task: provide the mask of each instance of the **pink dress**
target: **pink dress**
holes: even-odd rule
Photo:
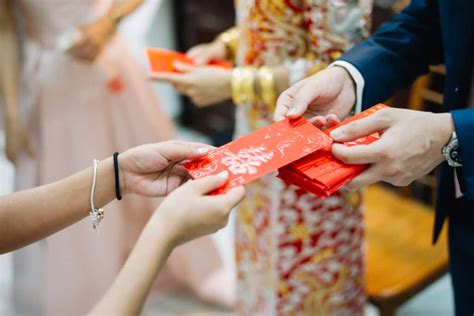
[[[114,151],[120,152],[139,144],[162,141],[174,137],[172,122],[161,109],[144,73],[139,69],[127,47],[118,35],[113,38],[95,62],[91,64],[76,60],[57,48],[59,40],[65,31],[73,29],[102,16],[113,2],[108,0],[22,0],[16,2],[19,14],[19,23],[23,32],[22,107],[24,117],[27,122],[35,154],[33,158],[23,156],[17,167],[17,188],[22,189],[58,180],[90,166],[94,158],[101,159],[111,156]],[[15,258],[15,298],[18,311],[22,314],[41,312],[57,315],[85,314],[105,292],[122,265],[142,228],[159,201],[127,195],[121,202],[114,202],[105,208],[105,218],[99,235],[92,230],[90,220],[86,219],[43,241],[16,253]],[[177,249],[169,261],[168,269],[181,283],[186,282],[195,289],[197,284],[221,268],[221,262],[216,249],[208,237]],[[206,262],[191,261],[197,254],[204,255]]]

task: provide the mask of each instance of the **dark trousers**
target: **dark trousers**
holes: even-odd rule
[[[455,201],[456,205],[449,213],[449,242],[450,264],[450,270],[454,292],[456,316],[474,316],[474,201],[461,198]]]

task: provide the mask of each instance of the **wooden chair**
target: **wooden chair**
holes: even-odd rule
[[[445,229],[435,247],[431,245],[433,218],[433,213],[431,209],[419,203],[415,202],[379,185],[368,187],[365,196],[365,211],[367,247],[366,252],[366,292],[370,302],[379,308],[381,316],[393,315],[398,307],[447,273],[448,269],[448,259]]]

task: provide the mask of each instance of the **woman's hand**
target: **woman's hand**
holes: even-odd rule
[[[220,41],[215,41],[208,43],[200,44],[191,48],[187,53],[188,56],[193,59],[194,63],[199,66],[207,65],[210,61],[215,60],[219,60],[226,59],[228,54],[227,49],[224,43]]]
[[[81,36],[80,38],[67,52],[76,58],[89,62],[93,62],[114,34],[117,26],[113,19],[108,16],[105,16],[94,22],[85,25],[80,28]]]
[[[202,236],[214,233],[218,230],[226,226],[230,212],[245,196],[245,191],[243,187],[234,188],[223,194],[217,195],[206,195],[210,192],[220,187],[226,183],[229,173],[225,171],[217,175],[189,181],[177,189],[166,198],[159,207],[150,221],[150,225],[155,229],[157,224],[165,231],[169,241],[174,247],[191,240]]]
[[[188,174],[180,163],[185,160],[197,158],[204,155],[211,148],[207,145],[194,143],[189,143],[178,141],[169,141],[159,143],[143,145],[138,147],[133,148],[119,155],[120,179],[122,193],[133,193],[146,196],[165,196],[175,189],[188,179]]]
[[[172,84],[178,92],[189,97],[193,103],[200,107],[204,107],[227,100],[231,98],[231,84],[232,70],[212,66],[206,66],[198,67],[176,62],[175,67],[180,73],[164,73],[153,74],[151,78],[163,82]]]
[[[6,138],[6,156],[9,161],[13,163],[17,161],[19,155],[25,150],[27,154],[32,155],[32,149],[27,130],[22,120],[18,119],[11,119],[7,118],[5,122],[6,124],[5,128]]]

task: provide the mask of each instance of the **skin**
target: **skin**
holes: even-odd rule
[[[127,16],[142,4],[143,0],[124,0],[115,3],[105,15],[97,20],[79,27],[81,34],[80,38],[68,51],[68,53],[78,59],[88,62],[93,62],[101,52],[115,33],[118,26],[118,21]],[[120,14],[113,15],[112,12],[120,12]]]
[[[190,49],[187,53],[195,62],[195,66],[186,65],[178,62],[173,66],[181,73],[164,73],[154,74],[149,78],[165,83],[172,84],[176,91],[187,96],[192,100],[194,104],[200,107],[205,107],[227,100],[231,99],[231,88],[232,70],[209,66],[206,66],[209,61],[227,59],[227,50],[224,44],[218,40],[210,43],[200,44]],[[275,67],[273,70],[275,77],[275,82],[277,93],[281,92],[287,88],[288,77],[288,73],[285,67]],[[257,94],[259,93],[257,84],[256,90]]]
[[[0,52],[0,102],[4,107],[4,124],[6,140],[5,150],[7,159],[14,163],[18,158],[20,152],[25,151],[31,155],[32,153],[31,144],[28,138],[26,128],[24,123],[21,119],[18,109],[18,85],[20,64],[18,40],[16,34],[16,28],[12,8],[12,2],[9,0],[0,0],[0,41],[2,45]]]
[[[111,287],[90,313],[92,315],[134,315],[139,314],[145,301],[151,285],[159,271],[174,247],[193,239],[215,232],[226,225],[230,211],[241,201],[245,194],[243,187],[238,187],[216,197],[207,194],[227,182],[227,172],[197,180],[188,180],[187,173],[177,164],[184,160],[200,157],[208,151],[209,147],[199,144],[170,141],[162,143],[144,145],[127,151],[119,156],[121,192],[125,195],[134,194],[157,197],[167,196],[147,224],[131,254],[119,275]],[[0,229],[2,233],[0,240],[0,253],[5,253],[25,246],[48,236],[88,216],[90,208],[89,199],[92,176],[92,167],[63,180],[44,186],[0,197]],[[94,201],[96,207],[101,207],[115,199],[113,160],[109,158],[99,163]]]
[[[402,109],[382,109],[371,116],[349,124],[335,130],[330,135],[339,143],[353,140],[377,131],[382,133],[380,140],[369,145],[365,145],[349,147],[337,143],[333,145],[332,151],[336,157],[348,164],[370,164],[371,166],[346,186],[350,189],[358,189],[379,181],[384,181],[397,186],[406,186],[418,178],[429,173],[444,160],[441,152],[443,146],[448,143],[454,129],[451,114],[447,113],[438,114]],[[279,120],[285,117],[295,118],[303,115],[318,120],[328,120],[328,113],[334,113],[341,119],[348,115],[355,101],[354,84],[349,74],[343,69],[339,67],[332,67],[308,78],[287,89],[278,99],[274,119]]]

